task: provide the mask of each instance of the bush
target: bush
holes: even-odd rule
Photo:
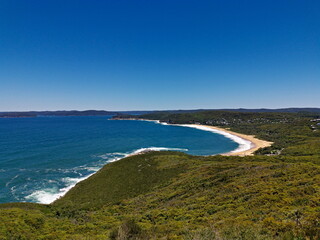
[[[142,230],[138,224],[132,219],[127,219],[129,220],[126,220],[117,228],[113,230],[110,234],[110,239],[115,240],[126,240],[141,239],[142,237]]]

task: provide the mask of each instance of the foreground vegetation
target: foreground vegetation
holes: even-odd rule
[[[175,152],[152,152],[130,157],[107,165],[97,173],[79,184],[65,196],[50,205],[23,203],[0,204],[0,239],[195,239],[320,239],[320,141],[319,116],[308,114],[211,112],[197,113],[175,114],[160,113],[143,116],[143,118],[158,119],[172,123],[197,123],[222,126],[238,132],[256,135],[261,138],[275,142],[272,147],[260,150],[255,156],[245,157],[218,156],[202,157]]]

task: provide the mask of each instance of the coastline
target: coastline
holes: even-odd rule
[[[259,139],[252,135],[248,135],[231,131],[227,129],[219,127],[207,125],[195,124],[169,124],[165,122],[161,122],[158,120],[140,119],[130,118],[125,119],[113,119],[116,120],[133,120],[148,121],[153,122],[164,125],[180,126],[185,127],[189,127],[212,132],[223,135],[226,137],[231,139],[239,144],[238,148],[229,152],[220,154],[224,156],[253,156],[255,151],[259,149],[271,146],[274,143],[268,141]]]
[[[255,151],[261,148],[270,146],[274,143],[263,140],[257,138],[251,135],[247,135],[235,132],[219,127],[211,126],[207,125],[193,124],[169,124],[165,122],[160,122],[159,120],[137,119],[112,119],[115,120],[131,120],[146,121],[153,122],[157,124],[177,126],[195,128],[200,130],[213,132],[224,136],[231,139],[240,145],[237,149],[236,149],[226,153],[218,154],[216,155],[231,156],[253,156]],[[49,204],[64,196],[64,195],[78,183],[88,178],[96,173],[95,172],[79,179],[70,185],[62,189],[57,193],[48,195],[46,191],[42,190],[36,191],[27,197],[36,197],[41,200],[40,203],[45,204]],[[153,151],[168,151],[172,150],[179,151],[187,151],[187,149],[174,148],[154,147],[148,147],[135,150],[133,152],[124,154],[124,157],[117,157],[110,162],[117,161],[130,156],[138,155]]]
[[[234,150],[230,152],[222,154],[220,155],[227,156],[253,156],[255,151],[259,150],[258,149],[271,146],[274,143],[256,138],[254,135],[248,135],[235,132],[219,127],[212,126],[206,125],[200,125],[194,124],[195,126],[199,126],[207,128],[214,130],[218,133],[219,132],[223,132],[232,135],[251,143],[248,149],[239,149],[237,152],[237,149]]]

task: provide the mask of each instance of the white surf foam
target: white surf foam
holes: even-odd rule
[[[49,188],[36,191],[26,197],[26,199],[40,203],[47,204],[51,203],[64,195],[79,182],[85,180],[99,170],[106,163],[114,162],[126,157],[149,151],[188,151],[188,149],[180,148],[154,147],[145,147],[147,148],[142,148],[129,152],[122,153],[120,152],[107,153],[102,155],[96,156],[106,161],[100,166],[81,167],[94,172],[84,177],[76,178],[71,178],[67,177],[62,179],[66,184],[66,187],[60,189],[56,188]],[[210,128],[211,127],[192,125],[194,124],[173,124],[163,123],[157,120],[141,120],[144,121],[148,121],[153,122],[157,124],[178,126],[185,127],[195,128],[201,130],[212,132],[222,135],[230,139],[239,144],[238,148],[230,152],[239,152],[249,150],[252,146],[251,142],[235,135],[222,131]]]
[[[180,126],[185,127],[195,128],[201,130],[212,132],[222,135],[230,139],[239,144],[238,148],[235,148],[237,149],[231,151],[231,153],[235,153],[244,151],[248,150],[252,148],[253,143],[240,137],[229,133],[224,131],[222,131],[208,127],[204,126],[200,126],[193,124],[170,124],[163,122],[157,121],[153,121],[156,123],[158,123],[164,125]]]
[[[108,161],[106,162],[114,162],[126,157],[138,154],[149,151],[188,151],[188,149],[182,148],[177,148],[159,147],[155,147],[151,146],[153,147],[140,148],[131,152],[122,153],[118,152],[112,153],[108,153],[98,156],[99,157],[103,159],[107,159]],[[110,160],[110,156],[113,156],[112,160],[111,158]]]
[[[230,139],[239,144],[238,148],[234,149],[236,150],[230,151],[233,153],[240,152],[248,150],[252,148],[252,144],[251,142],[240,137],[224,131],[222,131],[208,127],[204,126],[200,126],[189,124],[182,124],[178,126],[189,127],[194,128],[206,131],[217,133],[226,137]]]
[[[34,201],[39,203],[48,204],[52,203],[54,201],[63,196],[72,188],[79,182],[84,180],[91,176],[93,173],[85,177],[79,178],[66,178],[62,179],[68,184],[66,187],[60,189],[54,188],[49,188],[41,190],[36,191],[26,197],[24,197],[28,200]]]
[[[141,148],[137,150],[134,151],[130,154],[128,155],[134,155],[145,152],[150,151],[188,151],[188,149],[178,148],[174,148],[158,147],[150,147],[146,148]]]
[[[119,152],[109,153],[97,156],[107,161],[103,165],[102,163],[100,168],[99,166],[91,167],[81,166],[76,168],[86,169],[94,172],[84,177],[74,178],[68,177],[62,178],[61,181],[65,183],[66,187],[59,189],[58,187],[54,188],[47,188],[36,191],[29,195],[25,197],[26,200],[33,201],[39,203],[45,204],[49,204],[53,202],[63,196],[78,183],[88,178],[103,167],[107,163],[114,162],[126,157],[137,154],[147,151],[188,151],[188,149],[176,148],[154,147],[148,147],[144,148],[141,148],[128,153],[129,152],[123,153]],[[49,182],[52,180],[48,180]]]

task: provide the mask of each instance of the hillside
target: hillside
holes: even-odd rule
[[[172,123],[198,123],[226,127],[238,132],[255,135],[262,139],[276,142],[271,148],[261,150],[251,157],[233,157],[221,156],[199,157],[176,152],[152,152],[129,157],[107,165],[88,179],[80,183],[63,197],[50,205],[20,203],[0,204],[0,239],[184,239],[320,239],[320,128],[317,114],[265,113],[239,113],[207,111],[206,112],[181,114],[159,113],[145,115],[140,118],[157,119]]]
[[[9,118],[28,117],[48,116],[98,116],[108,116],[117,114],[117,112],[106,111],[102,110],[93,110],[79,111],[73,110],[71,111],[37,111],[17,112],[0,112],[0,118]]]

